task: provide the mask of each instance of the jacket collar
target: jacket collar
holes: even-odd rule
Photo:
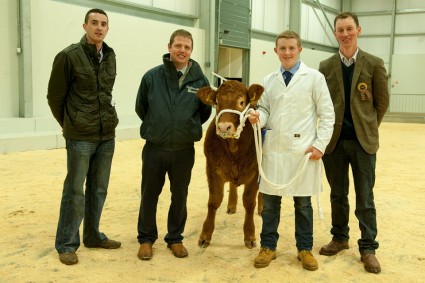
[[[365,62],[364,58],[365,54],[359,47],[355,63],[353,74],[352,82],[350,91],[351,97],[352,97],[356,87],[357,87],[357,82],[359,78],[361,72],[365,63]],[[338,52],[332,57],[333,63],[333,67],[336,74],[337,79],[339,87],[343,93],[344,87],[343,77],[341,64],[342,64],[339,52]],[[343,96],[344,101],[345,99],[344,94]]]
[[[97,55],[97,49],[95,45],[93,44],[88,44],[87,42],[86,35],[83,35],[81,39],[80,38],[80,43],[84,50],[87,55],[92,58],[98,58]],[[102,44],[102,48],[103,58],[105,58],[108,54],[112,52],[112,50],[104,41]]]
[[[192,80],[196,80],[200,79],[203,75],[203,73],[199,65],[195,60],[191,59],[189,59],[189,65],[190,67],[186,74],[186,76],[185,81]],[[170,59],[170,53],[167,53],[163,55],[163,62],[165,69],[165,70],[169,77],[173,77],[177,78],[177,70],[174,64]]]

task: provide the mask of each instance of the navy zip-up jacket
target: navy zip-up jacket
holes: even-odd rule
[[[199,141],[202,137],[202,124],[207,121],[211,114],[211,106],[203,104],[196,95],[198,89],[205,86],[209,86],[208,80],[203,73],[198,63],[190,58],[189,65],[190,67],[181,86],[179,86],[176,68],[170,58],[169,54],[163,55],[163,64],[156,67],[146,72],[141,81],[136,100],[135,110],[142,121],[140,129],[140,135],[149,144],[156,148],[167,151],[174,151],[184,149],[193,146],[195,141]]]

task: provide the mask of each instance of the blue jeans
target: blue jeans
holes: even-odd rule
[[[105,235],[99,231],[99,226],[101,214],[106,197],[115,145],[115,140],[94,142],[84,141],[66,140],[67,156],[67,175],[64,184],[61,203],[59,220],[57,230],[55,246],[58,253],[71,252],[75,252],[80,246],[79,228],[84,217],[83,236],[83,244],[94,245],[107,239]],[[84,183],[87,185],[84,193]]]
[[[349,202],[348,198],[349,190],[349,165],[351,165],[356,196],[356,203],[355,214],[358,220],[362,238],[358,240],[359,249],[361,253],[373,253],[380,246],[375,239],[377,235],[376,208],[375,210],[373,189],[375,180],[376,154],[367,154],[357,140],[340,140],[331,154],[324,154],[323,159],[327,179],[331,189],[330,200],[331,198],[332,220],[332,227],[331,232],[333,239],[340,242],[349,240]]]
[[[312,250],[313,242],[313,210],[311,204],[311,197],[293,197],[294,201],[295,215],[295,232],[296,246],[298,251],[305,250]],[[263,194],[263,202],[264,206],[262,212],[262,230],[260,234],[261,240],[261,246],[275,251],[279,237],[278,228],[280,221],[281,201],[282,197],[278,196]]]

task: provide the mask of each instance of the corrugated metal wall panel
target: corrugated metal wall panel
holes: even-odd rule
[[[221,2],[226,2],[230,4],[235,5],[246,8],[248,8],[249,10],[250,6],[250,0],[221,0]]]
[[[425,113],[425,95],[418,94],[414,95],[404,94],[391,94],[390,99],[390,104],[389,111],[392,112],[400,112],[421,113]]]
[[[223,0],[219,2],[219,13],[220,17],[219,22],[219,27],[220,45],[246,49],[250,49],[250,44],[251,38],[250,31],[251,19],[250,0],[232,0],[234,1],[227,0]]]

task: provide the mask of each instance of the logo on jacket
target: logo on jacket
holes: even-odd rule
[[[193,93],[196,94],[199,89],[200,88],[190,87],[192,86],[187,86],[187,90],[189,93]]]

